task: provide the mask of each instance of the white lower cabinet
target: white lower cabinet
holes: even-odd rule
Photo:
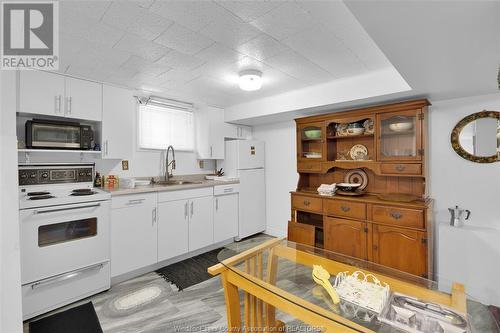
[[[191,199],[189,203],[189,251],[193,251],[207,246],[213,244],[214,241],[213,236],[213,207],[212,209],[213,196],[203,197]]]
[[[213,231],[214,239],[214,243],[220,242],[229,239],[238,235],[238,220],[239,216],[238,205],[238,185],[231,186],[221,186],[215,187],[214,192],[215,195],[213,199],[214,215],[214,227]]]
[[[157,207],[157,193],[146,193],[144,194],[138,194],[114,197],[112,201],[111,244],[111,276],[114,277],[157,262],[157,227],[156,223]]]
[[[176,201],[162,202],[158,203],[158,261],[161,261],[189,252],[188,243],[189,217],[188,212],[189,204],[189,200],[174,200]]]

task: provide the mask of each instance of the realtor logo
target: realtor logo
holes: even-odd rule
[[[2,30],[1,39],[1,69],[27,69],[34,68],[48,70],[58,70],[58,3],[55,1],[40,1],[34,2],[6,1],[1,3]]]

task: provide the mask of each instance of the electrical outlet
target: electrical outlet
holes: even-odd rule
[[[122,170],[129,170],[129,161],[127,160],[122,160]]]
[[[200,169],[203,169],[204,167],[204,160],[199,160],[199,165]]]

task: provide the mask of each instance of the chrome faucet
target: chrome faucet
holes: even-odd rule
[[[173,171],[176,167],[175,155],[175,151],[172,145],[169,145],[166,151],[166,155],[165,174],[165,181],[168,181],[172,176],[173,178]],[[172,151],[172,161],[169,162],[169,152]],[[168,170],[171,165],[171,169],[170,174]]]

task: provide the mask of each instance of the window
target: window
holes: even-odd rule
[[[138,134],[138,144],[140,149],[166,149],[170,144],[177,150],[191,151],[194,150],[194,134],[193,113],[191,108],[179,107],[164,104],[148,102],[147,104],[139,106]]]

